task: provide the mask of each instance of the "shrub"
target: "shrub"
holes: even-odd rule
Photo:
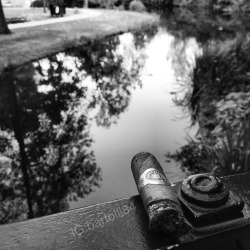
[[[139,0],[133,0],[129,5],[129,10],[138,12],[142,12],[146,11],[146,8],[143,3]]]
[[[35,0],[35,1],[31,3],[31,7],[43,7],[43,0]]]

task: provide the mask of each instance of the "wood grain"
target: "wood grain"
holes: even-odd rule
[[[139,249],[167,249],[172,243],[165,237],[151,231],[148,227],[148,220],[139,196],[114,201],[74,210],[49,216],[6,225],[0,227],[1,244],[0,249],[26,250],[31,249]],[[249,249],[250,243],[249,237],[250,229],[250,174],[244,174],[224,178],[231,188],[241,196],[245,203],[242,217],[229,222],[222,222],[208,227],[197,228],[181,239],[181,243],[176,249],[241,249]]]

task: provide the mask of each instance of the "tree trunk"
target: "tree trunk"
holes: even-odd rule
[[[12,89],[13,99],[13,129],[17,140],[19,145],[20,151],[21,166],[21,170],[23,175],[24,184],[26,192],[26,196],[28,208],[28,217],[29,219],[34,218],[33,208],[32,204],[31,191],[30,180],[28,170],[28,161],[27,156],[25,150],[24,138],[23,137],[22,126],[20,126],[20,115],[19,111],[17,98],[14,79],[12,79],[11,85]]]
[[[5,18],[2,5],[1,0],[0,1],[0,34],[10,34],[10,30],[9,29],[6,21]]]
[[[44,13],[46,13],[46,0],[43,0],[43,5]]]

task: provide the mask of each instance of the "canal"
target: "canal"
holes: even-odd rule
[[[3,223],[26,219],[28,210],[36,216],[41,216],[108,201],[138,194],[133,178],[130,165],[134,155],[142,151],[148,151],[157,157],[171,183],[184,179],[187,175],[198,172],[212,172],[222,176],[248,171],[249,134],[249,84],[248,27],[243,17],[229,19],[209,12],[192,12],[188,10],[179,9],[171,12],[161,13],[161,25],[144,31],[123,34],[98,41],[94,41],[85,46],[70,49],[50,56],[5,73],[0,76],[0,156],[1,195],[0,220]]]

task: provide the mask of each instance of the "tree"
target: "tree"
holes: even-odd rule
[[[0,126],[0,224],[64,211],[68,209],[70,200],[77,200],[78,197],[83,198],[91,192],[95,186],[99,186],[101,179],[101,172],[96,162],[94,153],[91,149],[92,140],[89,134],[89,127],[87,113],[82,104],[86,97],[86,89],[79,84],[79,79],[76,74],[71,78],[64,78],[70,75],[70,70],[64,64],[59,55],[50,57],[41,61],[41,65],[34,68],[33,64],[28,64],[20,68],[5,73],[0,76]],[[33,78],[34,74],[38,77],[36,83]],[[46,69],[46,62],[50,64]]]
[[[147,34],[126,34],[106,39],[87,48],[75,48],[23,66],[0,75],[0,224],[26,219],[33,213],[34,217],[42,216],[67,210],[71,201],[83,198],[100,186],[101,180],[101,170],[97,163],[92,146],[93,141],[90,131],[91,125],[94,121],[100,126],[108,127],[119,119],[119,115],[127,109],[131,99],[132,89],[141,86],[140,74],[145,60],[144,47],[153,36],[154,32]],[[123,38],[129,39],[132,43],[122,43]],[[87,83],[91,79],[92,85]],[[93,118],[93,111],[97,113]],[[94,86],[97,91],[92,91]]]
[[[0,34],[10,34],[10,31],[7,24],[4,14],[2,5],[1,0],[0,1]]]
[[[46,13],[46,0],[43,0],[43,5],[44,13]]]
[[[142,84],[140,76],[145,62],[146,56],[144,52],[144,48],[148,42],[152,39],[155,29],[146,30],[143,36],[140,32],[136,33],[130,33],[112,37],[99,41],[93,42],[91,46],[87,49],[83,47],[74,48],[68,52],[69,55],[78,58],[77,68],[81,71],[85,72],[90,76],[95,83],[96,93],[88,106],[100,111],[96,115],[95,119],[98,126],[110,127],[112,123],[116,123],[122,113],[128,108],[131,98],[132,90],[137,87],[140,87]],[[130,40],[129,46],[121,41],[123,38]]]

